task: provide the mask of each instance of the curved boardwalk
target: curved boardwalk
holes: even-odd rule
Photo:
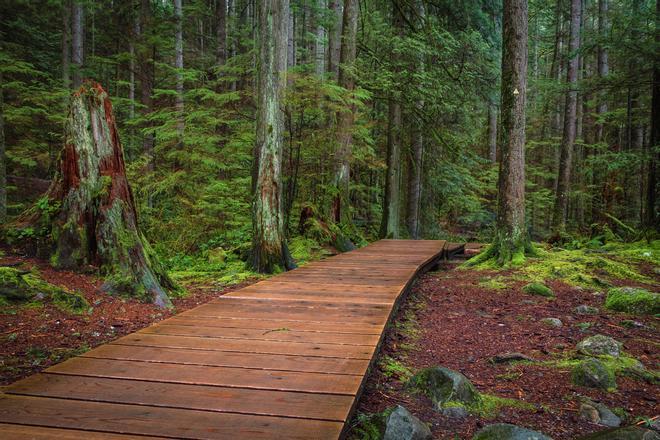
[[[366,373],[378,349],[385,327],[402,295],[418,273],[431,265],[441,256],[446,245],[444,241],[381,240],[364,248],[310,264],[234,292],[88,352],[7,387],[0,397],[0,439],[110,439],[145,438],[210,439],[336,439],[341,436],[359,395]]]

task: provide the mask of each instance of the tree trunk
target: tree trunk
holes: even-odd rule
[[[50,226],[53,247],[50,261],[55,267],[65,269],[84,269],[90,265],[97,266],[106,277],[104,289],[113,292],[129,294],[154,301],[158,306],[171,306],[167,292],[178,289],[160,264],[156,255],[140,231],[132,193],[126,177],[123,152],[109,97],[99,84],[88,81],[73,95],[65,130],[64,148],[61,155],[56,176],[47,193],[48,209],[37,205],[22,216],[18,223]]]
[[[216,55],[216,62],[218,66],[222,66],[226,64],[227,58],[227,0],[218,0],[216,7],[217,8],[216,13],[217,26],[216,37],[217,46]]]
[[[408,190],[407,226],[411,238],[416,239],[420,239],[419,220],[419,213],[421,194],[421,186],[424,140],[422,131],[421,122],[417,120],[414,124],[412,136],[412,145],[410,159]],[[418,111],[423,111],[424,102],[417,102]]]
[[[296,43],[295,32],[296,24],[295,15],[293,10],[289,9],[287,18],[288,22],[287,29],[287,62],[286,64],[288,68],[294,67],[296,64]]]
[[[150,114],[153,109],[153,102],[152,93],[154,81],[154,50],[149,42],[148,33],[151,32],[151,4],[150,0],[141,0],[139,32],[140,46],[140,52],[137,57],[141,61],[140,72],[141,90],[140,101],[143,108],[142,113],[146,115]],[[143,152],[146,156],[148,161],[148,171],[154,171],[154,134],[150,129],[144,134],[143,141]],[[153,124],[146,122],[146,128],[148,128]],[[151,197],[149,197],[149,204],[151,204]]]
[[[528,21],[527,0],[503,0],[503,41],[502,64],[501,115],[502,138],[498,186],[498,201],[496,231],[493,244],[484,252],[471,260],[469,264],[475,264],[490,259],[495,259],[498,265],[519,265],[524,261],[525,253],[533,252],[526,229],[525,215],[525,116],[528,51],[527,47]]]
[[[183,63],[183,23],[182,0],[174,0],[174,10],[176,26],[175,45],[176,90],[176,96],[175,107],[177,115],[177,140],[178,148],[182,148],[184,141],[184,131],[185,127],[184,114],[184,98]]]
[[[398,96],[391,92],[389,100],[387,146],[387,165],[385,195],[383,207],[383,217],[380,234],[384,238],[391,238],[395,239],[399,238],[400,214],[400,179],[401,169],[400,165],[401,153],[401,135],[402,115],[401,106]],[[403,19],[398,4],[393,4],[393,24],[397,34],[401,37],[403,25]],[[397,61],[397,55],[393,52],[392,57],[394,68],[395,77],[398,72]]]
[[[321,76],[325,71],[325,30],[322,24],[323,13],[322,12],[325,8],[325,0],[320,0],[316,14],[315,33],[315,42],[314,46],[315,60],[315,70],[317,75]]]
[[[596,125],[596,133],[595,140],[598,144],[604,141],[604,125],[602,121],[602,117],[608,110],[608,106],[605,93],[601,92],[598,97],[597,112],[598,117]],[[608,0],[598,0],[598,31],[601,40],[604,40],[608,31]],[[609,74],[608,51],[606,47],[602,44],[598,46],[597,58],[598,56],[598,76],[602,82]]]
[[[282,180],[281,171],[282,163],[284,126],[282,104],[286,81],[287,51],[289,8],[289,0],[263,0],[258,3],[259,19],[257,42],[258,47],[257,82],[257,101],[256,145],[254,149],[253,172],[253,212],[251,265],[258,272],[271,273],[279,269],[289,269],[293,267],[286,243],[283,225],[284,218],[282,198]]]
[[[498,116],[497,111],[497,107],[494,103],[490,102],[488,104],[488,154],[489,160],[493,163],[497,163],[497,118]]]
[[[342,0],[330,0],[329,4],[329,8],[332,12],[332,20],[328,32],[328,57],[327,66],[328,72],[332,74],[333,78],[338,78],[339,74],[339,67],[341,47],[342,19],[343,15],[342,10]]]
[[[72,62],[74,66],[73,77],[73,85],[76,89],[80,87],[82,83],[82,71],[84,56],[84,49],[83,45],[84,37],[84,11],[82,2],[78,0],[74,0],[73,4],[72,19],[73,17],[72,36]]]
[[[331,216],[334,222],[341,223],[345,221],[350,222],[348,210],[350,174],[350,160],[352,152],[352,133],[355,107],[351,105],[346,109],[337,113],[337,123],[338,145],[334,160],[334,173],[333,184],[337,190],[334,197]],[[343,27],[341,39],[341,49],[339,79],[339,85],[345,88],[350,95],[355,88],[354,72],[352,70],[356,56],[356,42],[358,11],[358,0],[344,0],[344,6]]]
[[[649,165],[647,183],[647,190],[645,220],[645,225],[649,228],[653,228],[658,229],[658,210],[656,206],[658,189],[657,184],[657,167],[660,160],[660,56],[656,53],[653,70],[652,85],[651,120],[649,151]],[[655,39],[656,45],[660,45],[660,0],[656,0],[655,35]]]
[[[4,84],[2,71],[0,71],[0,225],[5,223],[7,212],[7,185],[6,162],[6,148],[4,130],[4,95],[3,88]]]
[[[62,73],[63,89],[69,90],[71,86],[70,70],[71,50],[72,41],[71,40],[71,2],[67,0],[63,1],[63,12],[62,49],[61,59],[62,65]]]
[[[571,13],[569,47],[569,57],[567,73],[567,86],[563,133],[561,147],[555,204],[553,214],[553,235],[558,238],[564,233],[566,226],[569,192],[570,188],[573,153],[576,134],[577,89],[578,61],[577,51],[580,47],[580,28],[581,4],[580,0],[571,0]]]

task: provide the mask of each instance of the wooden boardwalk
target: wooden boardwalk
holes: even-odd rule
[[[382,240],[364,248],[310,264],[234,292],[85,353],[7,387],[0,396],[0,439],[116,439],[139,438],[216,439],[336,439],[341,437],[359,396],[367,372],[378,350],[385,328],[400,298],[418,273],[432,265],[441,255],[447,243],[440,241]]]

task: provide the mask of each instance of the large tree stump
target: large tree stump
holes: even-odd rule
[[[104,289],[111,292],[122,293],[153,300],[158,306],[171,306],[167,291],[177,290],[177,286],[168,276],[151,247],[140,231],[132,193],[126,175],[123,154],[109,97],[100,84],[88,80],[72,97],[65,129],[64,147],[59,158],[58,171],[46,195],[48,206],[40,202],[19,220],[24,225],[37,225],[51,229],[47,241],[53,267],[68,269],[82,269],[91,265],[98,267],[106,279]]]

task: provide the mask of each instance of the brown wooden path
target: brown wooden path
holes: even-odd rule
[[[216,439],[336,439],[340,437],[356,403],[368,369],[376,354],[386,326],[400,298],[418,273],[432,265],[441,255],[447,243],[440,241],[382,240],[364,248],[310,264],[234,292],[85,353],[7,387],[0,396],[0,439],[116,439],[139,438]]]

